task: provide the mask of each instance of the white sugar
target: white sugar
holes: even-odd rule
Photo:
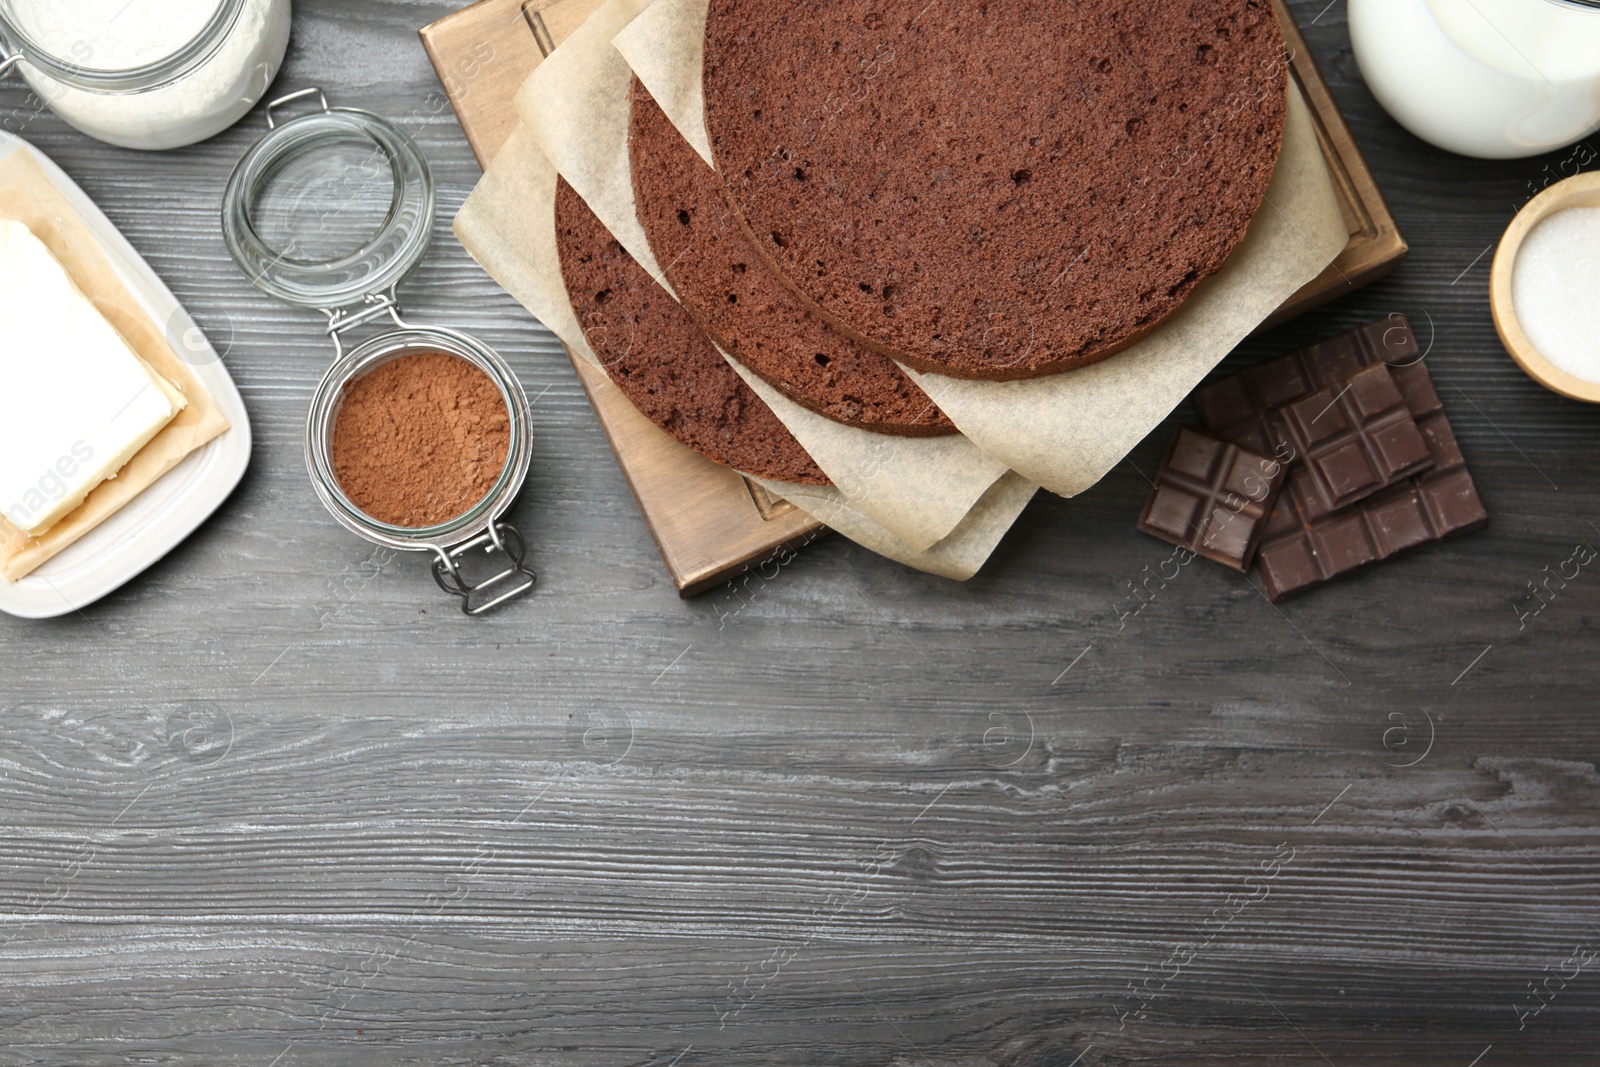
[[[1533,347],[1559,369],[1589,382],[1600,382],[1600,206],[1563,209],[1539,223],[1525,238],[1514,265],[1512,288],[1516,316]]]

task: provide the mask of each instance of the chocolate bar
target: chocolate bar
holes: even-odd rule
[[[1244,573],[1248,569],[1286,475],[1284,463],[1187,428],[1179,428],[1156,475],[1155,486],[1138,523],[1138,530]]]
[[[1214,435],[1264,454],[1279,454],[1286,441],[1279,414],[1283,407],[1318,391],[1344,381],[1362,369],[1378,362],[1401,363],[1419,358],[1419,348],[1407,318],[1398,314],[1203,386],[1192,395],[1193,404],[1203,428]]]
[[[1282,420],[1295,460],[1305,465],[1309,482],[1328,509],[1342,508],[1434,465],[1429,450],[1387,366],[1380,363],[1360,370],[1343,383],[1327,387],[1282,408]]]
[[[1275,603],[1414,548],[1483,527],[1488,522],[1485,510],[1426,369],[1420,363],[1395,370],[1392,374],[1416,421],[1433,463],[1433,469],[1342,509],[1329,509],[1313,485],[1309,467],[1298,466],[1291,473],[1263,534],[1257,560],[1267,596]]]

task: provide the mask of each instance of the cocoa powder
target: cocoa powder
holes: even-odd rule
[[[442,524],[466,512],[488,494],[504,470],[510,442],[509,412],[501,392],[484,372],[463,358],[439,352],[399,356],[346,385],[333,433],[332,459],[335,476],[346,497],[369,517],[399,527],[420,528]]]

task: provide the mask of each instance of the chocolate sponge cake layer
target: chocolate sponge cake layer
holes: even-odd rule
[[[717,171],[753,243],[782,277],[836,327],[913,367],[964,378],[1007,380],[1040,376],[1094,363],[1147,335],[1227,259],[1261,204],[1281,147],[1287,92],[1284,41],[1269,0],[951,0],[929,5],[859,0],[710,0],[704,43],[705,110]]]
[[[637,78],[631,88],[630,154],[637,211],[658,261],[686,309],[719,346],[795,402],[837,422],[877,432],[909,437],[954,434],[955,426],[891,360],[833,331],[777,280],[751,246],[722,195],[717,176],[680,133]]]
[[[829,485],[828,479],[789,431],[726,362],[686,312],[625,251],[577,193],[563,179],[558,185],[556,204],[557,241],[563,276],[575,314],[588,342],[617,386],[650,420],[675,439],[713,461],[755,476],[812,485]]]

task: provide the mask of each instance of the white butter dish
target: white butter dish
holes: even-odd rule
[[[96,528],[17,583],[0,581],[0,611],[19,617],[39,619],[61,616],[79,610],[119,588],[170,552],[215,511],[237,485],[247,467],[251,451],[251,434],[245,406],[228,372],[175,297],[103,213],[63,171],[21,138],[0,131],[0,161],[19,151],[30,154],[91,233],[142,310],[164,333],[185,337],[184,357],[231,427],[191,455]]]

